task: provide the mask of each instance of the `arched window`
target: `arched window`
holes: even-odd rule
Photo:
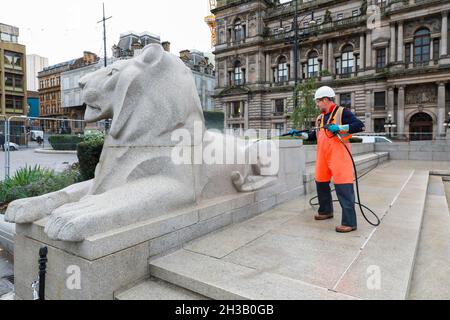
[[[414,63],[428,63],[430,59],[430,31],[426,28],[422,28],[417,31],[414,35]]]
[[[283,82],[288,81],[288,70],[287,61],[286,57],[283,56],[278,59],[278,82]]]
[[[236,19],[234,25],[235,41],[239,42],[245,38],[245,27],[242,23],[240,19]]]
[[[312,51],[308,56],[308,76],[309,78],[316,77],[319,75],[319,66],[318,55],[317,51]]]
[[[234,66],[234,84],[237,86],[242,85],[244,82],[244,72],[241,66],[241,65],[240,61],[237,61]]]
[[[353,48],[351,45],[347,45],[343,47],[342,52],[342,68],[341,73],[345,75],[351,74],[354,70],[354,59]]]

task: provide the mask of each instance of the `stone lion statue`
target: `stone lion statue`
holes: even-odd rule
[[[95,179],[74,185],[60,191],[38,197],[18,200],[10,204],[5,215],[6,221],[19,224],[28,224],[48,217],[45,231],[51,240],[80,242],[91,236],[168,214],[177,210],[197,205],[206,200],[216,197],[252,191],[269,186],[276,180],[276,172],[264,172],[260,157],[255,164],[209,165],[199,163],[175,164],[172,160],[175,148],[180,147],[180,141],[174,141],[173,134],[176,130],[183,130],[191,135],[191,141],[182,142],[183,148],[194,150],[201,145],[222,144],[228,138],[220,134],[206,131],[203,113],[192,73],[178,57],[164,51],[160,45],[152,44],[145,48],[140,56],[126,61],[120,61],[90,74],[80,80],[83,100],[86,105],[85,121],[95,122],[105,119],[113,119],[110,132],[106,139],[100,162],[96,169]],[[238,146],[238,152],[248,152],[248,147]],[[194,132],[196,123],[200,136]]]

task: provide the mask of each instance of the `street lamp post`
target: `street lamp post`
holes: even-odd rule
[[[389,137],[391,140],[392,136],[392,131],[390,130],[397,128],[397,125],[393,122],[392,121],[392,116],[390,113],[388,116],[389,120],[385,125],[384,127],[388,129],[389,131]]]
[[[311,26],[315,25],[314,16],[314,12],[305,16],[299,21],[298,18],[298,0],[295,0],[295,7],[293,23],[294,25],[294,35],[293,39],[294,55],[294,109],[298,108],[298,99],[297,88],[299,80],[298,76],[299,54],[300,49],[299,40],[299,22],[302,22],[305,18],[311,17],[309,24]]]

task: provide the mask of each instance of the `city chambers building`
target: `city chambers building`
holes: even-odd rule
[[[226,128],[239,129],[279,129],[284,131],[290,128],[289,113],[292,109],[292,100],[296,78],[299,84],[310,78],[316,78],[320,85],[331,85],[337,93],[337,103],[351,109],[366,125],[366,132],[384,133],[392,123],[396,137],[413,140],[441,139],[447,134],[444,123],[448,121],[450,109],[450,96],[449,92],[450,66],[448,20],[450,0],[383,0],[354,1],[300,0],[281,3],[277,0],[219,0],[213,12],[216,16],[217,23],[215,107],[224,111]],[[295,14],[298,27],[294,26]]]

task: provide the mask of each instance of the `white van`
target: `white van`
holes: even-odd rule
[[[30,139],[33,141],[37,141],[38,137],[40,137],[43,141],[44,137],[44,132],[39,130],[31,130],[30,133]]]
[[[383,136],[355,136],[355,138],[359,138],[362,139],[364,144],[375,143],[385,143],[389,144],[393,143],[391,140]]]

